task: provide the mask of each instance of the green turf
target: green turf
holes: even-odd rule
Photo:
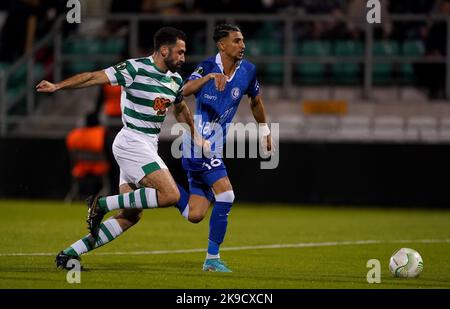
[[[223,289],[248,288],[252,289],[269,288],[369,288],[450,288],[450,242],[422,243],[418,240],[429,239],[441,240],[450,239],[450,211],[440,210],[418,210],[315,207],[275,205],[267,206],[237,204],[233,206],[227,236],[223,248],[264,245],[333,242],[368,240],[379,240],[383,243],[369,244],[289,248],[247,249],[231,251],[222,251],[221,255],[234,272],[229,274],[203,273],[201,267],[205,252],[134,255],[105,255],[103,253],[206,248],[208,232],[208,219],[196,225],[186,222],[174,208],[167,209],[147,210],[139,224],[111,243],[83,257],[82,261],[87,270],[81,274],[81,284],[67,284],[66,272],[56,270],[53,260],[56,253],[86,234],[85,219],[86,210],[83,204],[66,205],[58,202],[14,201],[0,201],[1,218],[0,233],[0,288],[206,288]],[[391,254],[402,246],[417,249],[424,259],[424,271],[418,279],[393,279],[388,270],[388,261]],[[380,259],[382,275],[380,284],[368,284],[366,280],[367,269],[366,264],[369,259]],[[35,256],[4,256],[9,253],[46,253],[51,255]],[[392,243],[398,240],[412,240],[412,243]]]

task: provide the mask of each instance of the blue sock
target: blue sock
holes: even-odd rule
[[[228,221],[228,217],[234,200],[234,196],[233,191],[227,191],[216,196],[216,201],[211,215],[210,222],[209,242],[208,247],[208,255],[219,255],[219,247],[222,243],[224,239],[226,232]]]
[[[214,241],[210,240],[209,239],[208,246],[208,251],[207,249],[208,254],[213,255],[218,255],[219,253],[219,249],[220,245]]]
[[[180,194],[180,199],[175,206],[179,210],[182,215],[185,210],[187,205],[188,205],[189,195],[188,193],[181,185],[177,184]]]

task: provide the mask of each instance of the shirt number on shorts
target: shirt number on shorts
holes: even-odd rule
[[[222,164],[221,160],[216,158],[212,158],[209,165],[208,163],[203,163],[202,166],[208,168],[206,169],[211,170],[213,168],[218,167]]]

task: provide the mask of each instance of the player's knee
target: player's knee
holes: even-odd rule
[[[216,201],[220,202],[233,203],[235,198],[234,191],[232,190],[228,190],[230,191],[227,191],[220,193],[216,195],[215,196]]]
[[[188,220],[192,223],[198,223],[202,221],[205,215],[203,213],[197,212],[190,212],[188,218]]]
[[[169,193],[169,198],[168,204],[173,205],[175,205],[180,199],[180,193],[178,189],[178,188],[174,187],[176,188],[172,188]]]

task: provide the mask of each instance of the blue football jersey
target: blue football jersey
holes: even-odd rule
[[[206,139],[211,141],[213,153],[222,150],[223,143],[225,143],[228,124],[232,121],[241,100],[244,95],[255,97],[259,94],[259,84],[256,77],[256,70],[255,65],[245,60],[241,60],[238,65],[233,75],[227,81],[226,88],[222,91],[216,90],[214,79],[209,81],[195,94],[196,100],[196,108],[194,116],[194,121],[197,131]],[[187,80],[194,80],[203,77],[210,73],[223,73],[223,67],[219,53],[215,57],[211,57],[200,63]]]

